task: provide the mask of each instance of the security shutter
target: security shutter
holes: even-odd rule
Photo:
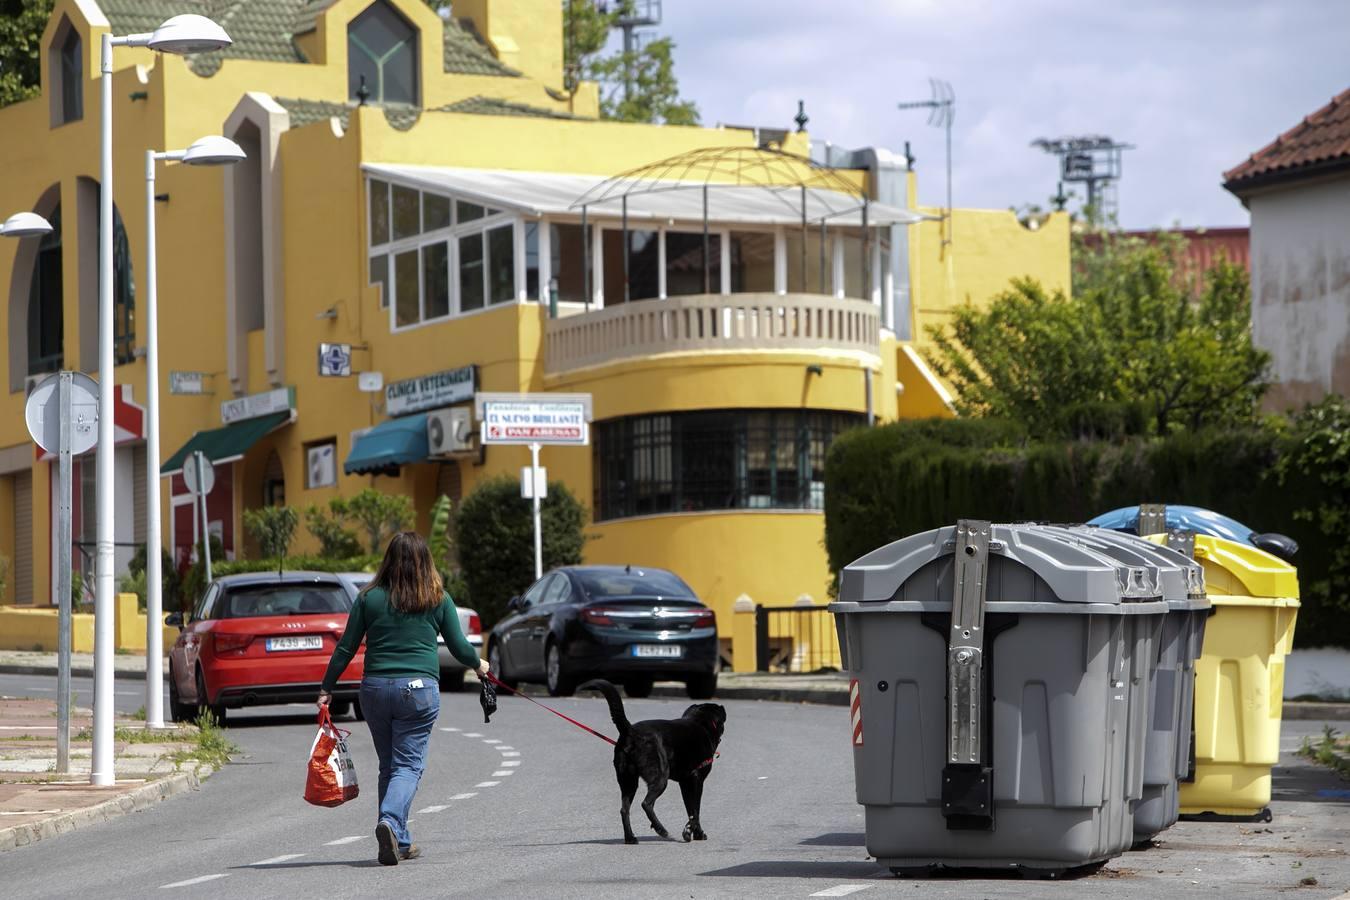
[[[147,454],[145,445],[138,445],[132,448],[133,482],[133,540],[138,544],[146,542],[147,510],[146,500]]]
[[[14,475],[14,536],[15,558],[12,562],[13,599],[16,604],[32,605],[34,601],[33,590],[32,489],[31,472],[21,472]]]

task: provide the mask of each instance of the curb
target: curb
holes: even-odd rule
[[[0,674],[8,674],[54,676],[58,674],[57,667],[18,663],[0,664]],[[114,668],[114,679],[122,679],[144,681],[146,677],[145,671],[134,669],[121,670]],[[72,677],[85,678],[95,678],[93,668],[81,667],[72,667],[70,673]],[[167,672],[167,664],[164,671]]]
[[[150,807],[174,795],[199,788],[200,782],[197,775],[191,772],[180,772],[132,790],[122,795],[90,807],[59,815],[37,822],[0,829],[0,852],[12,850]]]
[[[739,687],[719,687],[715,690],[714,699],[750,700],[795,703],[808,703],[843,707],[848,705],[848,692],[824,689],[818,690],[783,688]],[[652,689],[652,696],[671,698],[688,698],[686,691],[681,688],[657,686]]]
[[[1289,702],[1284,702],[1283,707],[1283,718],[1291,720],[1318,720],[1341,721],[1350,720],[1350,703]]]

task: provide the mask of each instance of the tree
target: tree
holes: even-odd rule
[[[361,544],[359,538],[353,531],[342,524],[342,517],[334,508],[334,504],[340,505],[340,499],[334,498],[330,503],[328,511],[315,504],[306,507],[304,515],[307,529],[320,542],[320,556],[331,559],[346,559],[358,556],[361,552]]]
[[[534,581],[533,525],[531,503],[520,497],[519,482],[509,475],[484,482],[464,499],[454,520],[455,541],[459,548],[464,578],[475,607],[488,626],[501,618],[511,597],[519,595]],[[586,538],[583,531],[586,516],[585,508],[562,482],[549,482],[547,495],[541,503],[543,566],[546,571],[558,566],[580,564]]]
[[[1180,429],[1255,420],[1270,357],[1251,341],[1247,275],[1243,269],[1222,260],[1197,283],[1181,266],[1180,242],[1106,235],[1093,246],[1076,246],[1073,296],[1047,291],[1035,280],[1017,279],[985,309],[958,308],[948,328],[930,327],[935,349],[927,355],[933,367],[955,387],[961,413],[1011,418],[1041,437],[1069,433],[1117,431],[1164,434]]]
[[[40,41],[55,0],[0,0],[0,107],[36,96],[40,89]]]
[[[243,516],[244,524],[251,537],[258,543],[261,554],[266,558],[276,558],[278,571],[284,570],[284,562],[299,522],[299,516],[295,508],[284,506],[267,506],[256,509],[245,510]]]
[[[336,498],[330,501],[330,510],[341,519],[353,519],[365,533],[370,554],[374,555],[382,552],[382,546],[388,537],[404,529],[412,521],[414,513],[411,499],[404,495],[385,494],[372,488],[366,488],[350,499]]]
[[[692,101],[681,100],[673,60],[674,43],[669,37],[654,40],[629,53],[621,51],[604,56],[611,30],[623,16],[633,14],[636,6],[634,0],[623,0],[608,6],[589,0],[567,0],[564,15],[565,68],[568,89],[573,91],[580,80],[593,80],[601,85],[601,117],[620,121],[692,125],[699,123],[698,109]]]

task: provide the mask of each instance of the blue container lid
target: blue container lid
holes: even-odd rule
[[[1167,504],[1166,509],[1166,526],[1170,529],[1179,529],[1250,544],[1254,530],[1231,518],[1211,510],[1193,506]],[[1139,506],[1132,506],[1117,509],[1101,515],[1091,520],[1086,524],[1121,532],[1136,533],[1139,519]]]

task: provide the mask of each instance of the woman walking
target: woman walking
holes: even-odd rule
[[[360,592],[350,612],[347,627],[329,663],[317,702],[321,708],[329,705],[333,688],[364,638],[366,642],[364,673],[359,699],[379,760],[377,844],[379,863],[389,866],[421,854],[408,833],[407,818],[423,770],[429,737],[440,709],[439,670],[436,636],[439,632],[453,656],[483,677],[488,668],[462,634],[455,606],[444,588],[425,541],[416,533],[406,531],[393,537],[374,580]]]

